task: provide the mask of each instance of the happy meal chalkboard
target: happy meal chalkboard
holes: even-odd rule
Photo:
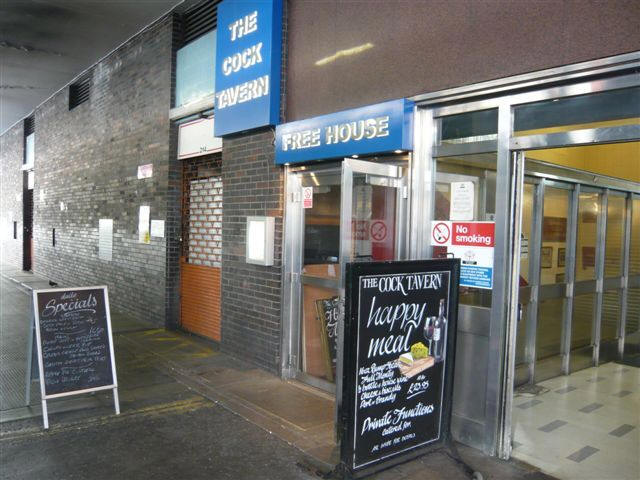
[[[459,275],[459,259],[348,264],[346,281],[345,344],[343,379],[341,460],[343,467],[353,476],[363,476],[421,454],[448,440],[450,423]]]

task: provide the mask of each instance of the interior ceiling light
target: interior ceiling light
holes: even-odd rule
[[[367,42],[367,43],[354,47],[337,51],[336,53],[330,56],[321,59],[315,62],[315,66],[323,66],[330,63],[335,61],[339,58],[353,55],[361,53],[365,51],[374,47],[374,44]]]
[[[403,150],[398,150],[400,149],[396,150],[395,149],[394,153],[399,154],[403,153]]]

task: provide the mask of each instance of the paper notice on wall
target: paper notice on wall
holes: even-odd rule
[[[529,241],[527,236],[523,234],[521,236],[521,258],[525,259],[528,257],[529,249]]]
[[[450,220],[473,220],[474,216],[475,195],[473,182],[451,182],[451,189],[450,214]]]
[[[139,223],[138,227],[139,233],[139,243],[150,244],[150,206],[140,206],[139,213]]]
[[[113,219],[99,219],[99,259],[107,261],[112,261],[113,230]]]
[[[150,233],[152,237],[164,237],[164,221],[162,220],[151,220],[151,228]]]
[[[143,165],[139,165],[138,167],[137,178],[140,179],[151,178],[153,175],[153,164],[147,164]]]

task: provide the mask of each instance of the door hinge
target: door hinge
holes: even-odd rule
[[[296,192],[292,192],[291,197],[291,202],[294,203],[299,203],[301,200],[301,192],[297,191]]]
[[[292,354],[289,354],[288,357],[288,363],[289,367],[297,367],[297,356]]]
[[[290,282],[293,283],[299,283],[300,279],[300,274],[298,273],[293,272],[291,273],[290,274]]]
[[[402,187],[402,197],[403,199],[407,199],[408,197],[408,188],[406,185]]]

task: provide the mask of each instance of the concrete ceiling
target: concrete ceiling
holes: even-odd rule
[[[0,134],[32,111],[35,107],[69,82],[78,74],[144,27],[178,4],[182,10],[197,2],[174,0],[0,0]]]

